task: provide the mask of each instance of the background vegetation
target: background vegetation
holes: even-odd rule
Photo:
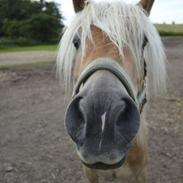
[[[162,24],[155,24],[155,25],[159,32],[161,36],[183,36],[183,24],[175,24],[174,22],[171,24],[164,24],[166,23]]]
[[[21,46],[24,45],[47,44],[53,43],[57,43],[61,35],[62,30],[63,26],[63,21],[62,23],[63,18],[58,8],[57,4],[53,2],[49,2],[42,0],[38,1],[26,0],[0,0],[0,47],[10,46],[17,45]]]
[[[10,51],[12,47],[22,46],[26,46],[25,51],[32,48],[27,48],[27,46],[38,45],[42,45],[57,44],[61,36],[62,30],[64,26],[63,21],[63,17],[59,10],[58,5],[53,2],[48,2],[45,0],[0,0],[0,51],[7,49]],[[163,36],[183,36],[183,24],[175,24],[174,22],[171,24],[155,24],[162,37]]]

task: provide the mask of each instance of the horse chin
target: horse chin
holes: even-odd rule
[[[120,161],[114,164],[107,164],[100,162],[99,162],[92,164],[88,164],[83,161],[82,162],[85,166],[91,169],[104,170],[108,170],[115,169],[119,168],[124,164],[126,157],[123,157]]]

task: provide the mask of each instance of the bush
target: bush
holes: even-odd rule
[[[49,43],[53,41],[54,40],[58,40],[60,31],[61,31],[61,28],[59,20],[55,17],[44,13],[40,13],[40,14],[32,16],[32,17],[28,22],[29,27],[29,31],[28,31],[30,35],[26,35],[35,40],[37,40],[43,43]]]
[[[63,28],[63,24],[62,20],[63,18],[59,11],[57,4],[53,2],[42,1],[20,0],[0,0],[0,36],[1,42],[0,44],[11,45],[17,44],[20,45],[40,43],[53,43],[58,42],[62,28]],[[2,37],[6,37],[2,39]]]
[[[4,48],[18,46],[31,46],[39,44],[41,44],[40,42],[33,40],[22,37],[14,38],[15,39],[9,38],[2,37],[4,38],[0,38],[0,48]]]
[[[36,40],[30,39],[24,37],[20,37],[16,39],[15,40],[15,45],[22,46],[30,46],[40,44],[42,43]]]
[[[9,47],[10,46],[14,46],[15,45],[15,41],[13,39],[2,37],[4,38],[0,38],[0,48]]]
[[[60,23],[58,19],[52,16],[48,15],[44,13],[41,13],[37,15],[33,15],[30,19],[23,21],[15,21],[17,20],[10,21],[6,20],[3,25],[3,31],[6,32],[6,37],[11,38],[13,43],[15,43],[19,45],[34,44],[35,42],[40,43],[54,43],[58,42],[59,36],[59,35],[61,28]]]
[[[3,26],[2,29],[5,33],[6,31],[6,36],[14,38],[22,35],[21,34],[21,33],[19,29],[21,23],[19,21],[13,20],[15,21],[9,21],[7,20],[3,22]]]

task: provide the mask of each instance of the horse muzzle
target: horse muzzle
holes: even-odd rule
[[[65,118],[65,122],[68,133],[76,145],[78,154],[84,165],[90,168],[104,170],[118,168],[125,162],[125,158],[133,140],[137,133],[139,128],[140,116],[139,110],[133,98],[129,93],[128,89],[123,84],[114,74],[107,70],[103,70],[101,69],[91,74],[83,84],[79,87],[67,109]]]

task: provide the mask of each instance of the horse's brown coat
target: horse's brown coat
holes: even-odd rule
[[[73,0],[74,8],[75,12],[79,12],[80,11],[84,8],[85,2],[84,0]]]
[[[100,29],[95,26],[92,26],[91,30],[93,39],[92,41],[88,40],[87,42],[87,46],[84,57],[83,57],[82,61],[77,63],[82,63],[79,65],[76,64],[75,72],[75,76],[78,77],[85,67],[94,60],[100,57],[102,57],[111,58],[119,63],[125,70],[132,80],[132,81],[134,85],[137,90],[141,89],[143,82],[143,71],[141,75],[142,76],[138,76],[134,62],[134,61],[133,57],[128,48],[124,48],[124,57],[123,59],[118,50],[118,49]],[[80,57],[76,59],[81,59],[81,57]]]
[[[153,5],[154,1],[155,0],[141,0],[140,3],[142,6],[147,12],[149,14]]]

